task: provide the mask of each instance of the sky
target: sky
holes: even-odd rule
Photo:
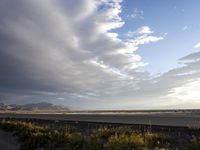
[[[167,0],[163,1],[157,0],[152,1],[146,0],[31,0],[0,0],[0,101],[9,104],[20,104],[46,102],[65,106],[71,109],[93,110],[100,109],[169,109],[200,108],[200,63],[200,0],[195,0],[191,1],[187,0]]]

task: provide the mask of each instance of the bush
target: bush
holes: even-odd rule
[[[192,140],[191,138],[191,143],[188,145],[188,149],[191,150],[200,150],[200,141],[197,137],[193,135]]]
[[[88,132],[84,132],[80,133],[74,126],[66,125],[68,126],[61,127],[42,125],[43,124],[38,125],[28,122],[16,121],[4,120],[0,120],[0,126],[3,130],[7,131],[12,132],[17,136],[21,144],[20,150],[31,150],[40,148],[46,150],[54,150],[58,148],[66,150],[159,150],[176,149],[176,146],[181,144],[177,140],[173,137],[166,134],[146,132],[143,134],[136,132],[129,127],[124,126],[120,127],[103,127],[96,129],[92,129]],[[181,149],[196,150],[200,150],[200,142],[199,137],[193,136],[191,141],[185,141],[189,143],[184,143],[188,147],[181,147]]]
[[[170,148],[170,144],[171,145],[175,143],[175,139],[168,135],[159,133],[155,134],[147,132],[146,134],[145,132],[145,142],[148,148],[155,148],[153,147],[162,148]]]
[[[129,135],[125,134],[117,134],[113,135],[109,138],[107,143],[105,145],[106,149],[111,150],[132,150],[137,149],[135,150],[140,150],[144,149],[144,141],[141,135],[137,134],[133,134]]]

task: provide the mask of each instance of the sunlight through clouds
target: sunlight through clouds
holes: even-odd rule
[[[180,101],[187,102],[191,102],[189,103],[195,102],[199,102],[200,104],[200,93],[199,95],[200,87],[200,79],[195,80],[197,81],[192,81],[180,87],[175,88],[171,90],[171,94],[168,95],[168,97],[175,99],[182,100]]]

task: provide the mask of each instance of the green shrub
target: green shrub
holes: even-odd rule
[[[188,149],[191,150],[200,150],[200,141],[197,137],[193,135],[192,140],[191,138],[191,142],[192,143],[188,144]]]
[[[113,135],[109,138],[107,143],[105,145],[106,149],[111,150],[132,150],[136,149],[137,150],[141,150],[145,148],[144,141],[141,135],[137,134],[133,134],[129,135],[125,134],[117,134]]]
[[[63,127],[51,126],[44,125],[40,124],[38,125],[30,122],[20,121],[0,120],[0,128],[6,131],[13,132],[18,138],[21,144],[20,150],[31,150],[35,149],[54,150],[58,148],[66,150],[159,150],[163,150],[176,149],[176,146],[180,144],[177,139],[173,138],[173,137],[166,134],[145,132],[144,134],[139,133],[133,130],[129,127],[124,126],[118,127],[101,127],[97,129],[92,129],[88,132],[84,132],[80,133],[74,126],[67,125]],[[182,143],[188,146],[182,147],[182,149],[195,150],[200,150],[200,141],[198,137],[194,136],[191,141],[185,141],[189,143]]]

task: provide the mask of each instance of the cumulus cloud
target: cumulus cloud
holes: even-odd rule
[[[128,37],[128,39],[127,41],[129,42],[126,44],[133,47],[133,49],[137,50],[140,45],[148,44],[153,42],[157,42],[161,40],[163,40],[166,35],[160,36],[155,36],[151,35],[155,32],[148,26],[143,26],[134,31],[129,31],[124,35]]]
[[[154,30],[153,32],[149,26],[143,26],[139,28],[135,31],[127,31],[129,32],[125,34],[126,36],[131,37],[132,37],[143,34],[150,34],[154,33]]]
[[[157,42],[164,39],[163,37],[158,37],[145,35],[141,35],[143,36],[140,36],[132,40],[129,40],[132,44],[136,46],[146,44],[148,44],[152,42]]]
[[[7,0],[2,0],[0,7],[0,41],[1,45],[0,54],[0,81],[1,95],[10,95],[14,94],[34,96],[38,98],[38,95],[61,97],[71,98],[82,97],[88,93],[95,93],[88,96],[104,94],[109,93],[109,91],[123,87],[129,83],[129,80],[134,78],[134,69],[142,66],[141,57],[134,53],[134,47],[130,46],[118,38],[118,34],[111,31],[112,30],[121,27],[124,23],[122,19],[119,15],[121,12],[121,0],[106,0],[98,1],[92,0],[84,1],[80,0],[70,1],[57,0],[59,1],[47,0],[42,1],[38,0],[30,0],[32,1],[20,0],[13,1]]]

